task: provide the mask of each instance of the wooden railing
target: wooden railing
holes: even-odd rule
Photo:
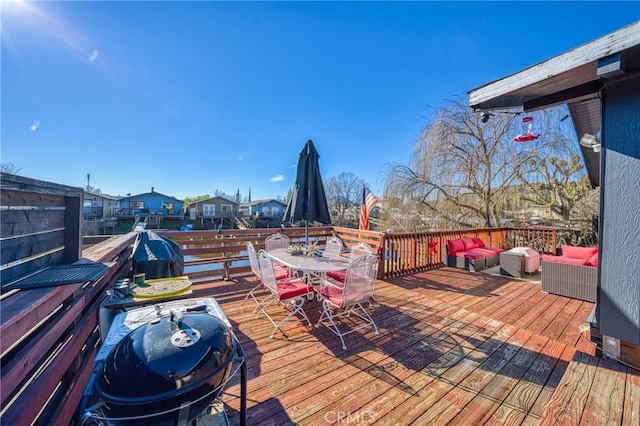
[[[267,228],[240,230],[200,231],[159,231],[158,233],[169,238],[179,244],[185,257],[185,272],[192,279],[220,276],[227,278],[231,276],[250,272],[246,247],[248,241],[252,242],[257,251],[264,248],[264,241],[267,236],[277,232],[284,234],[294,243],[305,242],[305,228]],[[322,244],[328,237],[335,235],[342,239],[348,248],[359,242],[366,242],[372,245],[376,251],[380,247],[383,234],[369,231],[359,231],[347,228],[328,227],[309,227],[309,240]]]
[[[386,278],[443,266],[446,262],[446,253],[444,246],[448,240],[474,237],[482,239],[486,246],[507,249],[523,246],[530,247],[541,253],[556,254],[557,228],[484,228],[478,229],[409,233],[383,234],[383,247],[381,251],[381,270],[378,278]]]

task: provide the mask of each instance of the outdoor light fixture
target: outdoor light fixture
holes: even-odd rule
[[[583,136],[580,140],[580,145],[589,148],[593,149],[594,152],[600,152],[601,147],[600,132],[598,132],[595,136],[587,133],[583,135]]]
[[[484,123],[489,122],[487,121],[491,118],[489,117],[496,116],[492,113],[488,112],[484,112],[482,113],[481,114],[481,121]]]

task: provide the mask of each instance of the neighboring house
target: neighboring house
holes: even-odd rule
[[[114,209],[114,216],[120,217],[157,215],[158,216],[183,216],[183,201],[177,199],[154,191],[152,186],[151,192],[124,197],[119,200],[119,206]]]
[[[104,219],[112,216],[113,210],[118,205],[117,198],[103,194],[96,193],[85,190],[83,196],[83,218],[86,220],[95,220]]]
[[[264,217],[268,218],[283,217],[286,206],[285,204],[275,199],[264,199],[262,200],[257,200],[244,204],[240,206],[240,211],[244,216],[255,217]]]
[[[469,92],[469,105],[478,112],[488,112],[521,107],[525,112],[549,108],[559,104],[567,104],[592,186],[600,188],[599,249],[597,303],[592,327],[600,334],[609,354],[633,365],[640,365],[640,295],[638,278],[640,274],[640,228],[638,224],[640,168],[640,64],[640,20],[625,27],[541,63],[480,87]]]
[[[214,197],[194,202],[188,205],[189,216],[191,219],[212,218],[230,218],[238,215],[239,211],[239,203],[236,202],[223,197]]]

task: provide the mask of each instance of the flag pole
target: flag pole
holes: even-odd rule
[[[408,231],[396,217],[388,210],[384,207],[384,205],[379,206],[393,219],[397,222],[400,227],[404,230],[404,232],[408,233],[411,231]]]

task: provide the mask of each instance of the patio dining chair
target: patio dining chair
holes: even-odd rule
[[[290,240],[287,236],[280,233],[276,233],[270,235],[265,238],[265,247],[266,253],[276,249],[288,249],[290,245]],[[286,268],[286,265],[276,262],[274,266],[278,269]]]
[[[350,260],[353,260],[363,256],[369,255],[373,254],[373,250],[372,248],[369,244],[365,243],[356,243],[350,250],[350,257],[349,255]]]
[[[369,244],[363,243],[358,243],[351,248],[349,257],[350,261],[352,261],[360,257],[373,254],[373,250]],[[326,275],[334,280],[339,282],[344,283],[346,276],[346,269],[341,271],[337,271],[327,272]]]
[[[273,338],[278,328],[286,338],[286,333],[279,328],[285,323],[290,320],[294,320],[304,324],[303,319],[311,326],[311,323],[303,309],[305,299],[312,300],[315,296],[314,288],[299,278],[292,278],[290,277],[278,280],[276,277],[276,272],[272,260],[265,251],[261,250],[258,254],[258,260],[260,268],[262,283],[268,289],[272,296],[267,303],[259,303],[259,309],[271,322],[275,326],[269,338]],[[273,317],[267,312],[267,308],[273,304],[275,301],[289,312],[283,319],[276,323]],[[298,313],[302,319],[295,317]]]
[[[251,289],[244,299],[251,297],[255,302],[257,307],[253,310],[254,314],[259,308],[262,303],[266,303],[273,297],[271,293],[259,300],[255,292],[262,290],[266,290],[261,278],[260,267],[258,261],[258,257],[254,246],[251,242],[247,242],[246,246],[250,263],[251,272],[252,272],[254,280],[257,281],[257,285]],[[275,272],[276,280],[281,280],[289,277],[289,272],[285,269],[276,269]]]
[[[323,253],[326,254],[336,256],[340,256],[343,248],[343,244],[341,240],[336,237],[329,237],[325,243],[325,247]]]
[[[373,296],[378,266],[378,258],[374,255],[366,255],[353,260],[348,266],[344,282],[337,282],[327,279],[317,291],[322,303],[322,312],[316,326],[322,324],[339,337],[342,343],[342,350],[347,348],[343,337],[365,327],[372,327],[376,334],[380,334],[376,325],[363,304],[370,306],[370,300]],[[350,327],[348,331],[342,331],[341,328]]]
[[[289,238],[285,235],[279,233],[275,233],[270,235],[265,238],[265,251],[269,252],[275,249],[287,249],[290,244]]]

